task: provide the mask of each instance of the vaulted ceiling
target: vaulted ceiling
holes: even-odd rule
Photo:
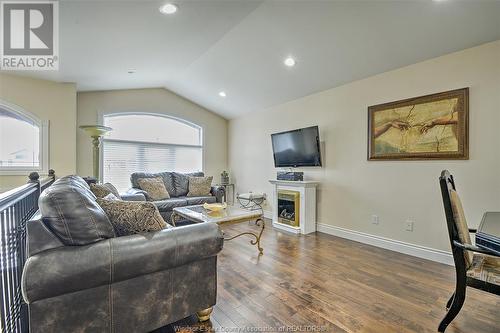
[[[189,1],[174,1],[180,9],[174,15],[162,15],[158,9],[165,1],[74,1],[60,1],[60,70],[56,72],[40,71],[19,74],[66,82],[76,82],[78,91],[157,87],[164,87],[227,118],[235,117],[379,73],[491,41],[500,39],[500,1],[434,1],[430,0],[382,1],[219,1],[211,0]],[[298,61],[293,69],[283,65],[284,58],[291,55]],[[224,90],[227,95],[224,99],[217,94]],[[127,73],[131,69],[136,71],[132,74]]]

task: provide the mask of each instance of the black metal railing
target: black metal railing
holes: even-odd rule
[[[34,172],[29,175],[29,180],[27,184],[4,193],[0,194],[0,260],[1,278],[0,285],[1,289],[0,302],[1,332],[29,332],[29,325],[27,307],[23,300],[21,292],[21,277],[23,268],[27,258],[26,245],[26,224],[35,214],[38,210],[38,199],[42,191],[53,183],[55,179],[55,172],[51,169],[47,178],[40,180],[38,173]]]

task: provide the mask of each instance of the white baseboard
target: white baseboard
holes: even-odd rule
[[[301,233],[301,229],[299,228],[295,228],[284,224],[278,223],[273,222],[272,224],[274,228],[275,228],[291,233],[295,234],[299,234]]]
[[[453,258],[451,252],[444,251],[413,244],[391,239],[352,230],[330,225],[318,223],[317,226],[317,231],[343,238],[378,247],[425,259],[450,265],[454,265]]]

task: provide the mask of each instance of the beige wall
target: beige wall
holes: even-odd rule
[[[208,175],[214,175],[214,182],[220,181],[219,175],[221,171],[227,168],[227,120],[163,88],[153,89],[120,90],[112,91],[86,92],[78,93],[77,101],[78,107],[78,126],[98,123],[100,115],[119,112],[139,112],[158,113],[173,116],[187,120],[202,127],[204,136],[204,172]],[[77,138],[77,170],[79,175],[92,175],[92,157],[91,142],[88,136],[78,129]]]
[[[49,168],[54,169],[57,175],[71,174],[76,172],[76,89],[74,84],[55,82],[5,74],[1,73],[0,78],[0,100],[13,104],[35,115],[40,119],[49,121]],[[0,188],[4,189],[21,185],[26,183],[28,176],[8,176],[2,175],[0,179]]]
[[[318,124],[325,151],[323,168],[303,169],[306,178],[321,181],[321,187],[318,192],[318,223],[332,225],[433,248],[450,251],[437,179],[441,170],[447,168],[455,174],[470,225],[477,226],[484,210],[500,210],[500,120],[500,41],[497,41],[392,71],[309,96],[250,115],[229,121],[229,166],[238,191],[263,191],[270,195],[273,190],[267,180],[275,178],[270,139],[270,133]],[[464,87],[470,87],[470,161],[387,161],[367,162],[367,106]],[[405,231],[405,221],[408,217],[415,221],[414,232]],[[374,225],[370,223],[372,213],[380,216],[380,225]]]

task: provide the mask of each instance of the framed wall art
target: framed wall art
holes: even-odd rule
[[[368,160],[411,160],[450,159],[469,159],[468,139],[469,95],[468,88],[464,88],[398,101],[368,107]]]

